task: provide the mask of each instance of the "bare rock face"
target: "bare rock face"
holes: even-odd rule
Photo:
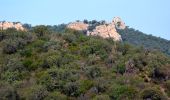
[[[79,31],[88,30],[88,27],[89,25],[82,22],[75,22],[68,24],[68,26],[67,27],[71,29],[74,29]]]
[[[126,27],[125,23],[122,21],[120,17],[114,17],[113,22],[115,25],[117,29],[125,29]]]
[[[118,17],[114,17],[113,21],[110,23],[106,23],[96,26],[95,27],[92,31],[89,31],[88,28],[89,28],[91,24],[87,24],[82,22],[75,22],[68,24],[67,28],[74,29],[80,31],[85,31],[83,30],[87,31],[87,35],[90,36],[88,35],[99,36],[105,38],[113,38],[114,41],[121,41],[122,39],[120,34],[119,36],[119,32],[118,34],[116,29],[125,29],[125,27],[126,27],[124,22]]]
[[[17,22],[17,23],[12,22],[8,22],[4,21],[6,22],[0,22],[0,29],[5,30],[11,28],[16,28],[14,29],[24,31],[25,29],[21,23]]]
[[[88,32],[87,35],[102,36],[100,37],[107,38],[113,38],[115,42],[116,41],[121,41],[122,39],[121,40],[121,35],[118,34],[115,28],[115,25],[112,23],[108,24],[102,25],[96,27],[92,32]]]

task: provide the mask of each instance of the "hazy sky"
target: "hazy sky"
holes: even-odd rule
[[[3,21],[3,20],[10,21],[19,21],[23,23],[28,23],[33,25],[42,24],[47,24],[54,25],[58,24],[71,22],[71,21],[87,19],[90,20],[94,19],[99,20],[103,20],[110,21],[112,20],[114,16],[119,16],[123,19],[127,26],[129,26],[148,34],[153,34],[153,35],[162,37],[170,40],[170,0],[0,0],[0,20]]]

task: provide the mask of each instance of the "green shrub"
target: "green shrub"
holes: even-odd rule
[[[82,95],[83,94],[87,91],[93,86],[93,82],[90,80],[80,80],[79,83],[79,87],[80,85],[79,89],[80,87],[79,91]]]
[[[111,100],[109,96],[107,95],[97,95],[91,100]]]
[[[18,58],[13,58],[7,61],[9,62],[7,62],[6,67],[3,68],[6,70],[7,72],[7,70],[12,72],[16,71],[21,72],[26,71],[26,69],[22,63]]]
[[[33,27],[33,32],[35,32],[38,37],[41,37],[45,35],[50,33],[50,31],[48,27],[43,25],[41,25]]]
[[[109,92],[111,98],[115,100],[132,100],[136,98],[137,92],[135,89],[135,88],[124,85],[114,85],[109,89],[108,93]]]
[[[153,72],[152,73],[152,78],[156,81],[160,82],[161,81],[167,80],[168,78],[169,77],[170,77],[169,71],[170,73],[169,69],[170,67],[168,66],[161,66],[163,67],[158,67],[154,68]]]
[[[14,83],[15,81],[19,81],[23,79],[24,77],[24,73],[21,73],[17,71],[9,72],[11,71],[6,71],[6,72],[2,74],[1,78],[3,78],[1,79],[10,83]]]
[[[67,100],[67,96],[63,94],[62,94],[59,92],[51,92],[53,93],[49,93],[47,97],[46,96],[44,100]]]
[[[40,59],[42,58],[27,58],[22,61],[24,62],[22,62],[25,68],[30,71],[36,70],[36,69],[41,67],[43,63],[44,62]]]
[[[81,54],[84,56],[88,56],[90,54],[95,54],[100,56],[102,58],[100,59],[105,59],[108,55],[109,51],[110,53],[111,51],[112,48],[111,48],[109,43],[105,40],[102,41],[98,39],[92,38],[91,39],[87,41],[81,49]]]
[[[85,71],[86,74],[88,78],[93,79],[101,76],[101,73],[102,75],[100,68],[99,70],[98,66],[88,66]]]
[[[6,36],[5,33],[6,32],[0,31],[0,41],[2,41],[5,37]]]
[[[99,93],[103,93],[108,90],[108,85],[109,87],[108,82],[106,79],[101,78],[97,78],[94,83],[94,85],[96,88],[98,92]]]
[[[53,66],[60,67],[66,65],[64,64],[68,64],[76,59],[76,57],[75,56],[71,54],[67,54],[63,53],[64,54],[57,54],[49,56],[45,59],[46,64],[49,66]]]
[[[100,62],[100,58],[98,57],[94,54],[93,55],[89,55],[86,63],[88,66],[95,65],[99,62]]]
[[[165,91],[170,98],[170,80],[168,80],[165,84]]]
[[[0,82],[0,100],[19,100],[19,96],[17,92],[13,87],[8,84],[4,82]]]
[[[25,99],[30,100],[43,100],[48,94],[47,90],[42,86],[36,85],[38,86],[34,86],[30,88],[27,92],[29,92],[27,94],[27,98]]]
[[[58,86],[58,80],[53,80],[47,72],[41,72],[37,73],[36,77],[37,75],[37,80],[38,84],[45,86],[48,91],[55,91],[53,90],[58,89],[59,84]]]
[[[67,96],[71,96],[76,97],[80,95],[79,88],[79,84],[76,82],[71,82],[67,83],[64,87],[64,92],[63,90],[64,94],[66,94]]]
[[[21,50],[20,53],[21,56],[29,57],[32,56],[32,49],[28,48],[28,49]]]
[[[17,52],[17,43],[14,41],[10,40],[6,40],[4,43],[3,50],[4,53],[8,54],[12,54],[16,52]]]
[[[155,88],[147,88],[143,90],[140,95],[141,97],[141,99],[146,100],[150,99],[153,100],[166,100],[165,96],[163,95],[161,91]]]
[[[126,69],[125,66],[125,64],[124,63],[120,63],[117,67],[117,72],[121,74],[124,74]]]
[[[67,33],[63,34],[64,41],[65,39],[68,43],[72,43],[76,42],[76,38],[77,39],[75,35],[70,33]]]

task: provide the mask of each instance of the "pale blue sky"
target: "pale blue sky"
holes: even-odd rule
[[[128,26],[132,27],[141,31],[148,34],[153,34],[153,35],[162,37],[170,40],[170,0],[0,0],[0,20],[13,21],[19,21],[23,23],[28,23],[33,25],[42,24],[47,24],[54,25],[58,24],[71,22],[71,21],[87,19],[90,20],[94,19],[98,20],[102,20],[111,21],[114,16],[120,16]]]

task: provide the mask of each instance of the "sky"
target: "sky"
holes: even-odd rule
[[[117,16],[121,17],[124,22],[125,22],[127,26],[134,28],[148,34],[150,34],[170,40],[170,0],[0,0],[0,21],[9,21],[16,22],[18,21],[22,23],[28,23],[34,25],[38,25],[42,24],[47,25],[54,25],[71,22],[77,20],[82,20],[86,19],[88,20],[92,20],[94,19],[99,21],[101,20],[112,21],[113,17]]]

